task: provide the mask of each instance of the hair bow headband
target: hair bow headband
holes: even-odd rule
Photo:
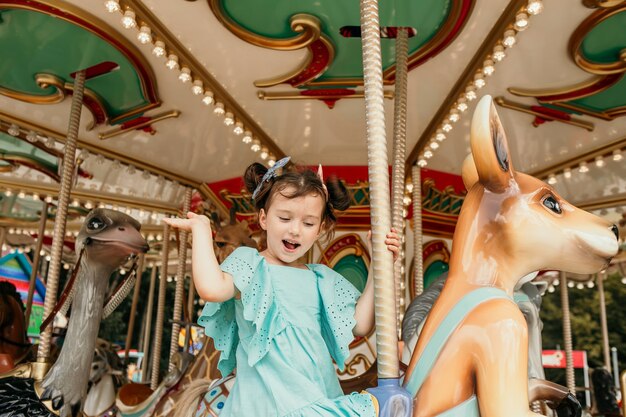
[[[290,161],[290,157],[288,156],[283,158],[278,161],[271,167],[268,170],[263,176],[261,180],[252,194],[252,198],[255,200],[262,187],[265,182],[268,181],[277,176],[277,170],[283,167]]]

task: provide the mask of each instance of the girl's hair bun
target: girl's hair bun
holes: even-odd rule
[[[263,175],[267,172],[268,168],[261,164],[256,162],[247,167],[244,176],[244,180],[245,186],[248,192],[253,193],[262,179]]]
[[[337,177],[333,175],[326,179],[326,187],[328,191],[329,197],[329,202],[335,210],[343,211],[350,207],[351,201],[350,195],[347,189],[343,183]]]

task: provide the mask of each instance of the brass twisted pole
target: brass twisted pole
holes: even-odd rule
[[[148,301],[146,309],[146,317],[145,330],[143,344],[143,348],[142,373],[141,371],[142,378],[142,382],[146,382],[147,378],[149,363],[150,338],[152,323],[152,316],[154,297],[154,292],[156,280],[157,267],[153,264],[151,272]]]
[[[572,341],[571,324],[569,304],[569,297],[567,283],[567,277],[565,272],[561,271],[560,274],[561,298],[562,308],[563,334],[566,362],[566,384],[569,391],[573,394],[575,394],[575,380],[573,362],[573,352]]]
[[[172,330],[170,345],[169,364],[169,370],[172,371],[175,365],[172,359],[174,355],[178,350],[178,341],[180,330],[180,323],[182,312],[184,285],[185,274],[187,254],[187,245],[189,232],[185,230],[179,231],[178,254],[178,263],[177,267],[174,306]],[[182,210],[184,217],[190,209],[191,203],[192,189],[187,186],[185,193]]]
[[[407,86],[408,58],[408,32],[403,28],[399,29],[396,39],[396,72],[394,106],[394,137],[392,182],[393,186],[392,201],[392,223],[401,242],[403,242],[405,233],[403,212],[404,208],[404,192],[406,145]],[[396,294],[397,330],[401,333],[401,323],[405,309],[404,296],[404,257],[400,256],[398,261],[394,263],[394,277]]]
[[[143,275],[145,258],[144,254],[141,254],[138,262],[139,262],[136,274],[135,286],[134,291],[131,307],[130,315],[125,344],[124,366],[128,366],[129,357],[132,340],[132,335],[134,330],[135,316],[137,312],[137,306],[139,299],[142,275]]]
[[[162,259],[160,274],[159,289],[157,303],[157,312],[155,326],[154,345],[152,355],[151,388],[154,392],[158,386],[159,376],[159,361],[161,353],[163,330],[165,300],[169,254],[170,227],[164,223],[163,236]]]
[[[412,167],[412,183],[413,225],[414,273],[414,292],[416,297],[424,291],[423,268],[423,261],[422,248],[423,244],[422,227],[422,208],[421,175],[421,168],[415,164]]]
[[[43,317],[47,317],[53,310],[56,302],[61,264],[67,217],[67,212],[74,175],[75,160],[77,137],[82,109],[84,87],[86,76],[86,70],[81,70],[75,73],[71,110],[67,138],[65,144],[61,179],[57,210],[53,232],[53,238],[51,250],[51,256],[46,285],[46,292]],[[37,362],[46,362],[49,356],[52,330],[52,326],[49,326],[41,333],[37,357]]]
[[[397,354],[396,305],[390,300],[395,300],[395,291],[392,254],[386,249],[385,238],[391,227],[389,177],[383,96],[382,68],[378,8],[377,0],[361,0],[360,7],[366,119],[367,130],[368,158],[372,235],[372,264],[374,280],[376,335],[378,370],[378,378],[391,379],[399,377],[399,366]]]
[[[41,256],[40,253],[42,249],[43,242],[48,214],[49,203],[44,202],[42,208],[38,232],[38,239],[34,250],[35,250],[29,282],[29,286],[26,304],[25,322],[28,329],[29,326],[36,283],[36,279]]]
[[[611,366],[610,351],[608,334],[608,330],[606,310],[606,305],[604,287],[604,281],[606,277],[606,270],[597,274],[597,286],[599,298],[600,316],[602,339],[604,361],[604,365],[609,372],[611,372]]]

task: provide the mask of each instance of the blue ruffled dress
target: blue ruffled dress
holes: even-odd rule
[[[339,274],[324,265],[307,264],[308,270],[269,264],[255,249],[242,247],[234,251],[221,265],[222,270],[233,276],[235,285],[241,294],[240,299],[232,299],[222,303],[206,303],[199,321],[221,352],[218,367],[223,376],[227,375],[237,368],[236,382],[220,414],[221,417],[321,417],[376,416],[375,410],[370,396],[366,394],[343,395],[333,364],[332,359],[343,369],[353,335],[355,305],[360,293]]]

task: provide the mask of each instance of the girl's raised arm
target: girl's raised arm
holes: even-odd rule
[[[205,215],[198,215],[192,212],[187,212],[187,219],[175,218],[167,218],[163,221],[172,227],[192,232],[192,272],[195,288],[202,299],[209,302],[222,302],[234,297],[236,291],[233,281],[233,277],[229,274],[222,271],[217,260],[214,250],[210,221]]]
[[[364,290],[357,302],[355,312],[355,316],[356,324],[353,330],[354,336],[367,336],[373,327],[375,322],[374,317],[374,301],[373,268],[370,268],[366,285]],[[388,250],[392,252],[394,263],[399,256],[400,246],[400,242],[396,230],[392,228],[390,233],[387,234],[385,242],[387,246]],[[368,235],[368,248],[371,255],[371,230]]]

